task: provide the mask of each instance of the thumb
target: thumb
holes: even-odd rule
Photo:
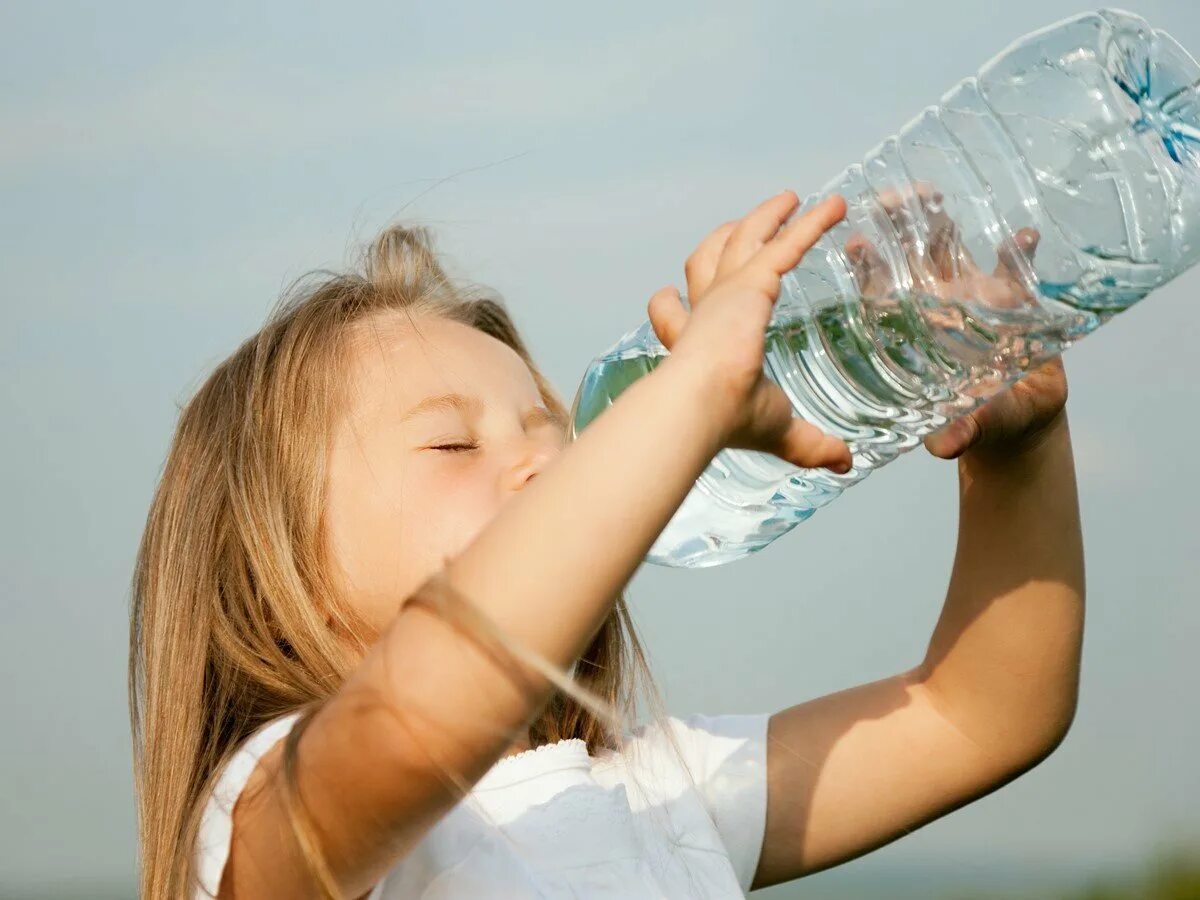
[[[682,303],[678,289],[673,286],[665,286],[653,294],[648,303],[649,318],[656,335],[669,351],[683,330],[689,315]]]
[[[980,440],[983,432],[978,419],[973,412],[951,422],[940,430],[926,436],[923,441],[928,452],[937,457],[944,459],[955,459]]]
[[[1013,236],[1011,241],[1005,240],[997,250],[997,264],[994,275],[999,278],[1007,280],[1017,285],[1023,285],[1028,281],[1026,274],[1029,270],[1031,261],[1040,240],[1040,231],[1031,227],[1022,227]]]
[[[799,417],[793,417],[783,440],[782,457],[795,465],[806,468],[827,467],[839,474],[844,474],[849,471],[853,464],[852,454],[844,440],[825,432],[817,426]]]

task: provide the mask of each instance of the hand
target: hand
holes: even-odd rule
[[[665,287],[651,296],[647,310],[656,335],[670,353],[671,364],[689,366],[704,379],[711,414],[720,420],[723,446],[767,451],[799,467],[825,466],[844,474],[853,463],[847,443],[793,414],[792,404],[781,388],[763,374],[765,335],[780,288],[780,277],[795,267],[808,249],[846,214],[845,200],[833,195],[784,225],[800,201],[790,189],[761,203],[743,218],[725,223],[702,240],[685,264],[690,311],[684,307],[677,288]]]
[[[961,240],[961,230],[945,211],[942,194],[928,183],[917,183],[914,191],[903,198],[893,191],[879,197],[901,240],[917,290],[942,299],[969,299],[981,305],[1011,309],[1037,302],[1029,286],[1035,282],[1030,262],[1041,235],[1033,228],[1022,228],[997,248],[998,263],[992,273],[983,272]],[[923,439],[927,451],[940,458],[954,459],[973,449],[975,453],[998,451],[1006,456],[1034,446],[1062,414],[1069,391],[1060,354],[1028,373],[978,408]],[[845,246],[864,296],[882,298],[898,288],[892,272],[877,250],[862,235],[853,235]],[[902,220],[912,203],[920,203],[920,214],[929,224],[928,241],[920,246]],[[930,325],[961,329],[961,316],[951,308],[927,313]]]
[[[904,252],[913,290],[924,295],[946,300],[967,299],[984,306],[1012,309],[1036,303],[1032,288],[1037,279],[1030,264],[1041,235],[1035,228],[1021,228],[997,247],[997,265],[990,274],[979,266],[962,240],[961,229],[946,211],[943,194],[927,182],[917,182],[902,194],[894,190],[880,192],[878,199]],[[854,268],[859,291],[864,297],[887,298],[907,288],[875,247],[857,232],[845,243],[845,252]],[[944,313],[946,327],[953,327],[958,314],[948,308]],[[914,222],[922,219],[928,230],[915,229]],[[936,317],[936,310],[926,314]]]
[[[923,443],[930,453],[943,459],[955,459],[970,450],[975,455],[999,453],[1004,458],[1036,446],[1052,425],[1063,416],[1068,390],[1061,354],[1036,369],[1031,370],[1020,379],[973,411],[955,420],[944,428],[925,437]]]

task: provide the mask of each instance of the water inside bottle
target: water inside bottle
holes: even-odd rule
[[[1000,309],[971,301],[912,295],[893,298],[817,303],[809,314],[776,316],[765,331],[765,374],[785,389],[797,414],[846,440],[855,456],[855,469],[872,468],[895,456],[894,452],[972,408],[1096,328],[1110,315],[1057,303],[1052,307]],[[622,341],[611,352],[596,360],[581,385],[571,417],[576,434],[581,431],[633,382],[652,372],[668,353],[656,340]],[[853,471],[841,477],[822,469],[819,476],[855,481]]]
[[[717,454],[657,540],[647,560],[679,567],[716,566],[760,549],[879,467],[919,443],[922,437],[967,412],[1101,325],[1112,313],[1078,309],[1049,299],[1040,307],[1003,310],[973,302],[922,296],[816,303],[810,315],[778,317],[765,330],[764,373],[783,388],[798,415],[847,441],[853,456],[853,468],[842,476],[827,469],[797,467],[766,452],[726,449]],[[652,372],[668,355],[647,322],[594,362],[583,379],[571,410],[572,439],[634,382]]]

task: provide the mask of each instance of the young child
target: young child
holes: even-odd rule
[[[653,294],[647,311],[670,355],[569,443],[564,405],[538,370],[501,303],[448,278],[422,229],[388,228],[371,245],[361,274],[331,275],[297,293],[211,375],[182,411],[138,553],[131,620],[130,687],[138,797],[142,898],[732,897],[857,857],[995,789],[1035,765],[1062,741],[1075,711],[1083,619],[1083,557],[1060,357],[925,442],[935,456],[958,459],[961,527],[945,605],[922,661],[897,675],[767,714],[667,717],[655,708],[648,723],[630,726],[645,665],[621,592],[708,462],[725,446],[765,450],[798,466],[850,470],[847,444],[794,416],[785,394],[763,374],[764,335],[783,276],[846,211],[839,196],[804,209],[788,190],[707,235],[685,265],[690,309],[672,287]],[[1003,265],[982,280],[989,289],[1012,287]]]

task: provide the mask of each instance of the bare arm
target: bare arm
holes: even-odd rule
[[[718,436],[696,395],[694,378],[667,358],[655,372],[633,384],[502,511],[445,570],[451,582],[503,630],[558,665],[566,666],[581,653],[658,535],[718,448]],[[456,773],[468,786],[484,774],[546,700],[551,685],[540,678],[516,682],[505,666],[426,609],[405,607],[342,689],[317,714],[299,743],[298,785],[321,831],[322,846],[347,897],[365,893],[459,797],[445,772]],[[304,864],[290,836],[277,778],[272,790],[254,791],[279,764],[281,743],[264,757],[235,814],[235,845],[226,879],[234,897],[312,896]],[[613,460],[637,460],[636,465],[614,465]]]
[[[946,604],[921,668],[922,679],[942,713],[985,749],[1028,762],[1040,759],[1065,736],[1076,709],[1084,619],[1085,573],[1076,480],[1067,419],[1063,411],[1035,450],[1009,459],[983,461],[968,454],[960,462],[960,522],[958,547]]]
[[[770,723],[768,820],[755,887],[767,886],[827,868],[866,853],[1003,785],[1044,758],[1064,737],[1076,708],[1084,613],[1084,565],[1073,458],[1064,411],[1030,449],[1017,453],[968,453],[959,458],[960,516],[957,550],[945,604],[922,663],[910,671],[791,707],[774,715]]]

